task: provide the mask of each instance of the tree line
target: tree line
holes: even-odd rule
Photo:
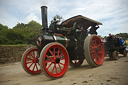
[[[128,40],[128,33],[117,33],[119,34],[115,34],[121,37],[126,40]]]
[[[40,30],[42,26],[37,22],[33,20],[31,21],[27,24],[21,23],[17,23],[16,26],[15,26],[11,29],[7,28],[9,27],[1,24],[0,25],[0,44],[8,45],[11,44],[11,45],[18,44],[35,44],[35,42],[38,36],[42,31]],[[128,33],[117,33],[119,34],[115,34],[121,37],[126,40],[128,40]]]
[[[33,21],[31,21],[27,24],[21,23],[17,23],[16,26],[15,26],[11,29],[8,28],[8,27],[1,24],[0,25],[0,44],[8,45],[9,44],[13,45],[16,44],[35,44],[35,41],[40,33],[41,33],[41,30],[40,30],[42,26],[38,23],[37,22],[32,20]]]

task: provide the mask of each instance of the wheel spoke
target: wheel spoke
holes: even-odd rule
[[[90,48],[91,50],[95,48],[94,47],[90,45]]]
[[[37,71],[38,71],[38,68],[36,63],[35,63]]]
[[[39,56],[37,51],[37,56],[35,58],[39,58],[38,55]]]
[[[96,39],[94,39],[94,45],[96,45]]]
[[[52,74],[53,72],[55,67],[55,63],[51,72]]]
[[[94,48],[95,45],[93,41],[94,40],[91,40],[91,44]]]
[[[46,56],[46,57],[52,60],[52,58],[47,55]]]
[[[59,67],[62,72],[62,69],[59,63],[58,65]]]
[[[91,50],[91,53],[95,53],[95,51],[93,50]]]
[[[102,51],[98,51],[98,54],[102,54]]]
[[[54,58],[55,56],[50,49],[49,51],[52,55]]]
[[[95,52],[94,55],[94,59],[98,58],[97,57]]]
[[[64,65],[64,64],[60,62],[59,64]]]
[[[50,65],[46,68],[49,69],[52,64],[51,62]]]
[[[31,53],[29,55],[34,59],[36,58],[32,56]]]
[[[45,61],[45,63],[49,63],[54,61]]]
[[[101,60],[102,59],[98,56],[95,57],[99,59],[97,60]]]
[[[56,63],[55,66],[56,74],[58,74],[57,68],[56,67]]]
[[[35,65],[37,63],[35,63],[32,71],[34,71]]]
[[[31,60],[30,62],[26,62],[26,64],[33,63]]]
[[[53,48],[53,53],[55,56],[55,48]]]
[[[29,68],[33,65],[33,61],[32,64],[27,68]]]
[[[38,57],[38,53],[36,57],[37,59]]]
[[[35,51],[33,51],[34,59],[35,57]]]
[[[95,59],[95,54],[91,54],[92,58]]]
[[[33,60],[33,59],[27,57],[26,59]]]
[[[95,47],[97,48],[101,45],[99,44]]]
[[[57,57],[59,57],[60,49],[58,49]]]
[[[63,53],[62,53],[56,58],[61,58],[59,57],[63,55]]]
[[[101,62],[101,58],[98,56],[97,55],[96,63],[100,63]]]

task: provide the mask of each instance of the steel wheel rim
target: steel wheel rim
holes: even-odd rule
[[[101,65],[103,63],[104,59],[104,49],[103,45],[101,41],[98,37],[94,36],[91,40],[90,45],[90,54],[94,63],[98,65]]]
[[[25,55],[24,61],[24,65],[27,71],[33,74],[36,74],[41,72],[41,69],[39,64],[39,60],[38,57],[39,59],[38,55],[39,57],[38,53],[38,49],[36,48],[32,48],[34,49],[30,49]]]
[[[54,44],[54,45],[49,46],[46,50],[43,56],[44,56],[43,59],[43,66],[45,71],[48,75],[52,77],[57,78],[62,76],[66,73],[68,66],[69,63],[68,62],[69,60],[67,51],[64,49],[64,47],[58,44]]]

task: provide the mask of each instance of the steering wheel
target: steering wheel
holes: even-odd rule
[[[87,35],[87,33],[85,29],[84,28],[83,24],[76,22],[73,24],[73,31],[75,35],[76,38],[80,41],[84,41],[84,40]]]

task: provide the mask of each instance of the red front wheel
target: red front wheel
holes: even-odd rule
[[[41,52],[40,58],[39,61],[40,59],[40,64],[41,68],[46,76],[52,79],[55,79],[61,77],[66,73],[69,63],[69,58],[68,53],[63,45],[60,44],[56,42],[52,42],[54,43],[50,43],[45,46]]]
[[[32,75],[38,74],[42,72],[39,64],[39,60],[38,57],[39,59],[38,50],[36,47],[31,47],[33,48],[28,48],[24,53],[22,56],[21,60],[22,66],[25,71],[30,74],[34,74]]]

